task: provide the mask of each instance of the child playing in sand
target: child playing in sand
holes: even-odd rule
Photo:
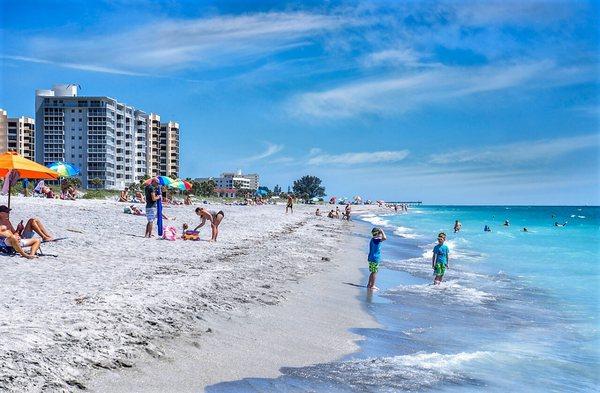
[[[370,240],[369,249],[368,259],[369,267],[370,274],[367,286],[368,290],[379,290],[375,285],[376,277],[378,271],[378,267],[381,259],[381,242],[387,240],[386,236],[383,230],[377,227],[372,229],[372,239]]]
[[[446,237],[445,233],[441,232],[438,236],[438,244],[433,248],[432,266],[435,276],[434,281],[434,285],[439,285],[442,281],[445,271],[448,267],[449,255],[449,250],[448,246],[444,244]]]

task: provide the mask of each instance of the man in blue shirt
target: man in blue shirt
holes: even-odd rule
[[[448,246],[444,244],[446,237],[445,233],[441,232],[438,236],[438,244],[433,248],[432,266],[435,276],[434,281],[434,285],[439,285],[442,281],[446,268],[448,268],[449,254],[449,250]]]
[[[387,239],[385,234],[382,229],[378,228],[372,228],[372,239],[370,240],[369,249],[368,259],[369,267],[370,274],[367,287],[370,290],[379,290],[375,285],[376,275],[378,271],[378,267],[381,260],[381,243]]]

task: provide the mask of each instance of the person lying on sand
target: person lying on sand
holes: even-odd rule
[[[328,214],[328,218],[335,218],[335,214],[334,210],[331,210]]]
[[[211,223],[212,236],[210,241],[216,242],[219,232],[218,227],[224,217],[224,212],[222,211],[217,212],[209,211],[204,208],[199,207],[195,209],[195,213],[200,216],[202,220],[200,224],[193,230],[197,231],[200,228],[205,225],[205,224],[208,219]]]
[[[134,205],[130,205],[130,209],[133,215],[136,215],[140,216],[144,215],[144,212],[140,209],[138,208]]]
[[[41,237],[43,241],[51,241],[53,238],[38,218],[30,218],[24,226],[22,220],[15,229],[9,219],[11,209],[4,205],[0,205],[0,224],[5,226],[14,234],[19,235],[20,238],[29,239],[33,237],[36,232]]]
[[[28,259],[32,259],[37,258],[36,253],[39,248],[41,243],[40,239],[22,239],[18,234],[14,234],[4,225],[0,225],[0,247],[12,247],[17,253],[23,257]],[[29,254],[26,253],[23,249],[23,247],[31,247]]]

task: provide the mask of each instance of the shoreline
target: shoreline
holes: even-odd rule
[[[140,391],[149,392],[167,391],[175,386],[179,392],[191,392],[210,387],[214,391],[216,384],[248,378],[273,378],[279,376],[281,367],[298,367],[333,361],[360,350],[359,341],[364,338],[349,329],[377,327],[377,324],[364,307],[358,295],[365,289],[357,286],[364,283],[364,251],[360,240],[354,233],[346,233],[341,240],[344,245],[329,262],[332,266],[321,273],[316,273],[288,286],[290,294],[281,304],[253,308],[246,314],[225,318],[219,317],[207,321],[211,331],[197,341],[190,337],[182,337],[165,344],[165,358],[157,360],[147,357],[132,369],[104,373],[93,380],[89,387],[93,391],[130,392]]]

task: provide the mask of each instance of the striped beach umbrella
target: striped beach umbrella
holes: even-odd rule
[[[156,178],[158,181],[159,185],[164,186],[171,186],[174,182],[174,180],[166,176],[156,176],[156,177],[148,179],[144,182],[144,185],[148,185],[151,183],[152,179]]]
[[[80,174],[80,169],[74,165],[69,163],[61,162],[54,162],[47,167],[58,173],[60,177],[71,177]]]
[[[179,179],[175,179],[171,185],[170,183],[170,187],[185,191],[186,190],[190,190],[192,189],[192,185],[190,182],[183,180]]]

